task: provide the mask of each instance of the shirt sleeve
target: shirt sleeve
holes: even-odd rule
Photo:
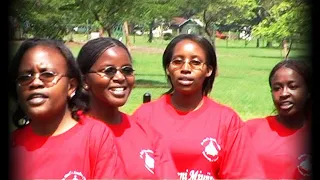
[[[119,152],[116,145],[115,138],[111,132],[111,130],[107,129],[107,125],[104,133],[103,132],[102,137],[98,137],[100,140],[100,144],[96,147],[94,148],[98,149],[97,153],[95,154],[96,158],[95,164],[93,166],[95,167],[93,171],[93,178],[96,179],[107,179],[120,178],[122,179],[127,177],[127,176],[124,170],[125,169],[124,164],[119,155]]]
[[[152,115],[152,109],[151,104],[150,106],[148,102],[147,104],[143,104],[134,111],[131,116],[133,120],[139,123],[145,124],[149,124],[149,121]]]
[[[250,135],[247,127],[245,124],[235,112],[231,119],[229,127],[227,129],[227,134],[225,140],[225,145],[223,153],[224,153],[224,157],[221,163],[219,174],[219,178],[226,179],[239,178],[248,179],[264,178],[265,176],[262,170],[261,164],[259,163],[257,154],[255,153]]]

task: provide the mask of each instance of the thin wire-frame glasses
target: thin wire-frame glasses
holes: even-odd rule
[[[43,71],[45,72],[37,73],[33,73],[23,74],[17,77],[16,82],[19,86],[24,86],[28,85],[33,82],[36,78],[39,78],[45,85],[46,86],[52,86],[58,83],[58,82],[62,77],[66,77],[68,76],[64,74],[60,74],[50,71]]]
[[[201,70],[204,64],[207,64],[198,60],[193,60],[195,59],[187,61],[182,59],[175,59],[170,62],[171,67],[175,69],[178,69],[182,68],[183,65],[185,65],[185,63],[188,63],[191,68],[191,69],[200,70]]]

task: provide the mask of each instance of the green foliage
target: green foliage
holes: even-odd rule
[[[28,0],[23,1],[16,1],[10,6],[11,10],[11,15],[16,18],[23,27],[24,31],[27,32],[35,37],[44,37],[57,39],[61,39],[67,34],[67,30],[65,26],[69,18],[69,14],[63,13],[58,8],[66,2],[62,0],[44,0],[40,1]],[[23,26],[27,23],[30,26]]]
[[[311,23],[310,8],[307,3],[302,1],[297,3],[296,1],[290,0],[286,0],[288,1],[283,1],[273,5],[269,11],[269,16],[264,19],[260,24],[253,29],[254,35],[266,38],[272,40],[272,39],[281,40],[285,38],[289,38],[298,35],[303,35],[310,34],[311,30]]]

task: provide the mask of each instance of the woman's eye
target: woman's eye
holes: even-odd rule
[[[176,65],[180,64],[183,64],[183,60],[174,60],[173,59],[172,64],[178,64]]]
[[[201,65],[203,63],[201,61],[193,60],[192,60],[189,62],[193,65]]]
[[[48,78],[53,77],[57,74],[53,72],[42,72],[41,75],[43,77],[47,77]]]

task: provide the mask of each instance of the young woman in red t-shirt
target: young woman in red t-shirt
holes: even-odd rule
[[[132,58],[128,50],[124,44],[118,40],[113,38],[102,37],[88,41],[81,49],[77,58],[77,61],[84,77],[84,89],[90,97],[90,109],[85,115],[102,121],[111,128],[116,138],[120,153],[126,167],[125,169],[129,179],[152,179],[156,178],[165,179],[174,179],[178,178],[176,169],[172,160],[171,155],[167,146],[162,139],[161,135],[150,126],[134,122],[127,114],[120,111],[119,108],[125,104],[135,83],[135,79],[134,70],[132,64]]]
[[[179,174],[180,179],[227,179],[234,178],[239,179],[260,177],[262,173],[255,155],[252,150],[252,146],[248,132],[246,127],[236,112],[228,106],[219,103],[208,97],[214,83],[217,67],[217,59],[215,50],[212,44],[204,37],[193,34],[181,34],[176,37],[169,43],[164,52],[162,60],[163,64],[163,68],[171,88],[162,96],[158,99],[148,103],[143,104],[132,114],[137,121],[143,124],[149,124],[159,131],[170,146],[171,153]]]
[[[18,102],[18,107],[13,119],[18,128],[13,131],[11,138],[11,150],[12,154],[11,171],[12,179],[105,179],[123,177],[123,164],[119,156],[112,131],[99,121],[89,120],[81,118],[81,111],[86,109],[88,105],[87,101],[79,98],[80,86],[82,82],[80,71],[70,50],[61,41],[46,39],[28,39],[21,44],[14,57],[11,63],[10,71],[10,93],[13,99]],[[20,118],[25,121],[20,122]]]
[[[254,146],[258,154],[259,159],[265,172],[266,178],[271,179],[311,179],[311,161],[310,138],[311,104],[311,91],[312,87],[311,74],[311,70],[309,66],[305,61],[299,60],[283,60],[274,66],[269,75],[269,81],[273,102],[277,111],[276,114],[261,118],[255,118],[247,121],[246,123],[252,136]]]

